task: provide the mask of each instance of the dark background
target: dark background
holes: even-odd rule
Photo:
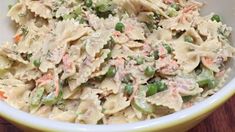
[[[221,107],[217,110],[210,116],[202,122],[197,126],[188,132],[235,132],[235,96],[232,97],[234,98],[232,98]],[[4,120],[0,118],[0,132],[22,132],[14,126]]]

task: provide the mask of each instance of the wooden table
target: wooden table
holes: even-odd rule
[[[212,114],[212,115],[202,122],[197,126],[188,132],[235,132],[235,96],[231,99],[224,105]],[[0,119],[0,132],[22,132],[14,126],[7,122],[2,119]]]

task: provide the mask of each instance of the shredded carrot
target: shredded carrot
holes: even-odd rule
[[[2,91],[0,91],[0,100],[7,99],[7,97],[3,94],[6,94]]]
[[[65,54],[62,59],[64,66],[64,68],[65,70],[73,68],[72,67],[72,63],[69,59],[69,55],[67,54]]]
[[[60,89],[59,86],[59,80],[57,78],[55,81],[55,95],[58,96],[59,94]]]
[[[183,9],[183,13],[188,13],[198,8],[198,5],[197,4],[194,4],[187,6]]]
[[[42,85],[46,84],[53,79],[53,77],[52,73],[48,73],[44,75],[40,78],[36,80],[36,85],[42,84],[40,85]]]
[[[19,43],[21,41],[22,37],[22,36],[18,34],[19,35],[14,36],[14,39],[15,43]]]

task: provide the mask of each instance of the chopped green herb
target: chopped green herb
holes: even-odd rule
[[[23,36],[26,36],[28,33],[29,32],[27,28],[26,27],[22,27],[21,30]]]
[[[173,50],[168,44],[163,44],[163,47],[167,50],[168,54],[170,54],[174,51]]]
[[[212,21],[221,22],[221,17],[218,15],[213,15],[211,19]]]
[[[159,59],[159,52],[160,51],[156,50],[153,52],[154,58],[155,60]]]

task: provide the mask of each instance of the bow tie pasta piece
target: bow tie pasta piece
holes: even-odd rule
[[[118,1],[118,5],[119,3],[122,7],[123,8],[130,14],[137,14],[142,11],[152,11],[158,13],[167,18],[168,18],[168,17],[164,11],[162,10],[167,8],[167,6],[165,4],[160,1],[150,0],[126,0],[124,1]]]
[[[4,56],[0,56],[0,70],[2,70],[10,68],[13,62],[6,57]]]
[[[111,93],[117,94],[118,93],[120,88],[119,87],[116,83],[112,78],[105,78],[101,83],[99,87],[101,88],[99,89],[101,89],[105,92],[102,94],[107,95]]]
[[[106,98],[106,100],[103,105],[104,113],[107,114],[113,114],[118,112],[126,108],[130,105],[130,101],[127,101],[127,98],[123,96],[124,95],[120,93],[115,95],[114,94],[110,95]]]
[[[63,21],[56,23],[56,26],[54,30],[54,34],[56,35],[56,38],[58,42],[63,42],[67,43],[78,39],[84,36],[89,34],[92,31],[91,28],[87,27],[85,27],[85,25],[78,24],[80,23],[74,20],[66,20],[64,21]]]
[[[102,54],[98,59],[97,57],[94,61],[90,62],[91,64],[89,66],[85,64],[85,62],[83,62],[83,64],[79,68],[79,72],[70,78],[73,78],[69,80],[69,85],[71,90],[74,90],[75,89],[83,83],[85,83],[89,78],[92,73],[98,68],[99,68],[102,63],[104,63],[105,59],[107,58],[109,53],[110,53],[110,50],[109,49],[105,49],[101,51],[102,53]]]
[[[102,111],[102,108],[100,104],[100,100],[99,100],[97,95],[93,95],[89,97],[88,97],[85,99],[81,100],[81,103],[79,105],[77,110],[78,116],[75,122],[77,122],[89,124],[97,124],[98,121],[102,118],[103,118],[104,114],[100,111]],[[93,118],[90,118],[91,117]]]
[[[21,64],[18,66],[16,67],[18,68],[14,67],[15,69],[15,77],[21,80],[30,81],[30,80],[34,80],[38,78],[42,75],[40,71],[37,69],[31,64],[26,65],[22,64]]]
[[[175,87],[181,96],[194,96],[199,94],[203,92],[203,89],[199,87],[199,86],[195,80],[194,78],[178,77],[170,79],[168,85],[169,83],[169,87],[170,89]]]
[[[88,17],[87,20],[88,18],[88,22],[92,28],[93,27],[96,30],[106,29],[107,30],[115,29],[116,22],[117,23],[119,22],[119,18],[114,16],[110,16],[106,19],[102,18],[100,18],[97,16],[93,14],[90,14],[86,17]]]
[[[49,114],[49,119],[61,121],[66,122],[75,122],[75,120],[77,116],[75,112],[73,111],[68,110],[70,111],[63,111],[59,109],[56,107],[54,107],[50,115]]]
[[[34,15],[37,15],[43,18],[48,19],[52,18],[52,9],[51,9],[40,1],[38,0],[39,1],[26,0],[26,1],[25,5],[26,4],[28,9],[32,12],[36,14]]]
[[[18,51],[17,46],[16,44],[9,43],[5,43],[1,45],[0,48],[0,54],[7,57],[11,60],[13,60],[24,64],[28,64],[28,61],[24,60]]]
[[[33,13],[28,10],[26,5],[25,1],[20,1],[20,2],[14,5],[9,11],[7,15],[8,16],[14,21],[18,24],[21,25],[27,25],[27,23],[28,23],[34,18]]]
[[[12,78],[8,79],[1,79],[0,82],[0,90],[4,92],[6,97],[5,101],[15,108],[23,110],[28,112],[30,110],[28,109],[29,103],[28,105],[29,100],[30,88],[32,88],[32,85],[28,84],[26,84],[22,81]]]
[[[100,30],[98,31],[97,31],[93,33],[89,36],[85,42],[86,51],[88,54],[89,55],[94,58],[96,54],[100,52],[107,43],[108,45],[108,41],[111,40],[112,31],[110,30]]]
[[[162,92],[160,92],[154,95],[147,98],[147,101],[154,105],[167,107],[174,110],[174,111],[178,111],[182,109],[182,106],[183,102],[182,98],[179,93],[176,90],[170,89]]]

